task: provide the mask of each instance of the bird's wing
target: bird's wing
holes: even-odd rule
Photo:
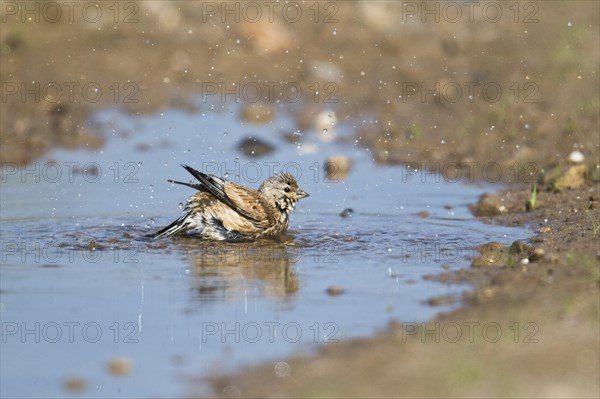
[[[250,215],[250,218],[258,222],[268,221],[270,214],[267,203],[257,191],[246,188],[231,182],[227,182],[224,187],[225,195],[236,205],[235,210],[243,214],[245,213]],[[242,209],[244,213],[240,212]]]
[[[187,165],[182,165],[190,174],[200,181],[204,188],[218,199],[246,218],[250,219],[260,225],[268,221],[269,217],[268,204],[261,198],[259,193],[254,190],[248,189],[218,177],[200,172]]]

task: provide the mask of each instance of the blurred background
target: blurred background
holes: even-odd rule
[[[600,5],[597,1],[425,2],[375,1],[242,2],[158,1],[88,2],[4,1],[0,2],[0,154],[2,165],[2,268],[0,312],[2,319],[2,397],[113,397],[214,395],[241,396],[237,385],[209,386],[207,378],[238,370],[240,365],[268,362],[268,376],[276,378],[315,372],[303,395],[320,376],[341,375],[333,384],[324,377],[313,396],[343,396],[344,392],[397,396],[393,383],[450,396],[448,388],[475,387],[475,396],[483,396],[493,380],[496,396],[590,392],[597,387],[597,368],[588,343],[598,341],[593,329],[576,323],[580,339],[552,335],[554,328],[541,328],[536,357],[511,341],[510,324],[503,324],[505,341],[497,346],[453,346],[438,360],[438,346],[415,345],[430,355],[412,358],[413,345],[399,357],[395,351],[406,348],[385,337],[378,342],[396,347],[355,345],[368,349],[354,378],[334,363],[298,366],[286,356],[314,354],[318,343],[333,351],[330,341],[369,337],[396,322],[424,322],[465,302],[493,299],[494,290],[465,294],[478,286],[431,277],[445,271],[467,271],[479,245],[490,242],[506,253],[510,244],[533,233],[522,216],[506,215],[510,228],[476,220],[467,207],[495,182],[542,186],[575,169],[563,186],[580,189],[600,178],[599,23]],[[301,174],[300,186],[311,194],[291,216],[290,233],[277,242],[209,245],[189,239],[150,241],[143,238],[180,215],[190,189],[166,183],[166,179],[189,180],[180,162],[255,188],[282,165]],[[275,342],[206,335],[208,329],[276,323],[297,325],[303,334],[296,342],[280,332]],[[564,358],[569,358],[569,390],[554,390],[552,373],[529,376],[551,364],[562,379]],[[84,335],[67,341],[67,324],[101,328],[97,343]],[[400,380],[392,373],[406,362],[409,375],[432,359],[434,372]],[[539,322],[542,306],[535,303],[515,317],[520,322]],[[505,213],[509,203],[492,199],[478,217]],[[491,350],[507,358],[485,376]],[[481,321],[514,315],[501,306],[482,316]],[[575,191],[568,208],[578,211],[583,201]],[[373,377],[389,390],[368,391]],[[570,341],[580,342],[580,352],[570,351]],[[598,264],[592,254],[580,264]],[[63,336],[46,335],[60,328]],[[517,205],[525,212],[525,197]],[[253,385],[264,387],[262,376]]]
[[[166,107],[178,107],[194,113],[212,103],[242,103],[240,118],[264,124],[277,113],[290,112],[298,130],[309,133],[319,128],[318,115],[325,110],[335,110],[338,123],[351,122],[353,139],[372,150],[376,163],[454,161],[460,163],[492,161],[508,164],[534,162],[542,168],[556,165],[575,149],[591,155],[598,150],[598,3],[587,1],[519,2],[512,3],[480,2],[476,6],[444,1],[430,3],[384,1],[261,3],[241,3],[156,1],[116,3],[112,6],[84,2],[58,7],[42,2],[6,2],[2,6],[2,110],[0,132],[2,161],[28,163],[54,147],[100,147],[107,134],[88,125],[90,113],[106,107],[120,107],[135,115],[154,113]]]

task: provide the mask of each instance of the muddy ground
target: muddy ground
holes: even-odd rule
[[[218,3],[157,2],[79,3],[72,15],[64,8],[61,15],[39,3],[29,14],[23,12],[23,2],[3,2],[0,28],[2,99],[0,114],[0,156],[3,165],[25,165],[41,158],[50,148],[100,147],[108,137],[88,120],[92,113],[110,105],[140,116],[170,106],[197,112],[214,104],[226,106],[238,99],[249,107],[240,117],[265,123],[278,111],[293,115],[298,129],[312,135],[319,113],[334,111],[340,124],[351,127],[352,136],[337,138],[369,148],[376,163],[405,163],[439,171],[450,179],[510,183],[472,209],[485,222],[531,226],[537,233],[527,241],[507,248],[491,244],[467,271],[429,277],[447,282],[470,281],[476,289],[461,299],[465,306],[415,331],[414,325],[399,322],[377,337],[327,346],[315,357],[287,359],[284,365],[267,364],[211,379],[217,395],[267,397],[396,397],[400,396],[481,397],[599,397],[599,231],[600,129],[599,4],[595,2],[537,2],[501,3],[501,17],[474,10],[473,18],[443,13],[445,3],[432,2],[438,20],[400,2],[324,2],[298,5],[301,17],[293,22],[279,11],[258,20],[242,15],[245,3],[231,3],[241,18],[224,15]],[[263,97],[250,108],[248,92],[225,96],[219,85],[235,92],[235,87],[263,88]],[[286,83],[302,88],[303,98],[295,102],[294,93],[279,90]],[[459,326],[463,336],[449,335]],[[103,11],[98,19],[89,7]],[[494,327],[503,333],[495,342]],[[277,82],[271,96],[269,82]],[[436,325],[440,340],[435,343]]]

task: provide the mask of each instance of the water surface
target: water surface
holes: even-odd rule
[[[336,129],[340,142],[322,143],[315,131],[297,132],[291,120],[282,114],[263,126],[240,122],[237,111],[208,108],[196,115],[172,109],[156,115],[134,117],[108,110],[89,122],[102,125],[107,133],[107,145],[100,150],[54,151],[46,159],[20,171],[4,165],[2,183],[2,250],[1,271],[2,361],[2,397],[58,397],[66,395],[93,397],[183,396],[187,379],[221,372],[258,361],[278,362],[291,353],[311,353],[316,347],[371,334],[392,321],[421,321],[452,308],[427,306],[423,301],[433,296],[459,294],[469,287],[423,281],[424,275],[442,272],[442,265],[454,269],[468,266],[473,246],[492,240],[508,243],[527,234],[526,230],[487,225],[474,220],[465,205],[475,201],[485,187],[446,182],[438,175],[373,164],[370,152],[351,140],[352,124]],[[191,180],[180,163],[256,188],[274,171],[288,171],[297,176],[301,187],[312,196],[299,202],[287,235],[279,240],[253,243],[207,243],[188,237],[151,241],[143,237],[180,216],[182,205],[193,189],[168,183],[166,179]],[[322,165],[329,154],[346,153],[354,163],[346,180],[332,181],[326,178]],[[277,148],[272,154],[261,158],[243,156],[235,145],[250,135],[267,140]],[[131,371],[122,377],[109,371],[108,363],[122,357],[131,362]],[[85,381],[83,391],[69,392],[64,386],[69,378]],[[328,296],[328,287],[341,287],[343,295]],[[341,210],[352,208],[351,217],[340,217]],[[300,146],[284,137],[303,138]],[[420,211],[428,211],[429,217],[419,217]]]

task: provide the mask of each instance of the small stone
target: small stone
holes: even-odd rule
[[[338,296],[343,294],[344,293],[344,289],[340,288],[342,287],[331,286],[327,288],[326,293],[331,296]]]
[[[108,369],[110,373],[116,376],[124,376],[130,373],[132,369],[132,363],[131,359],[124,357],[115,357],[108,362]]]
[[[469,207],[474,216],[478,217],[485,216],[495,216],[507,212],[507,210],[501,199],[497,196],[486,193],[481,196],[477,204],[471,205]]]
[[[343,155],[333,155],[327,159],[324,167],[327,178],[331,180],[342,180],[346,178],[351,168],[352,162],[347,156]]]
[[[289,377],[291,374],[291,368],[289,364],[285,362],[281,361],[282,362],[277,362],[274,368],[274,373],[278,378],[282,378]]]
[[[422,218],[426,218],[430,216],[430,213],[427,211],[421,211],[417,213],[418,216]]]
[[[578,163],[582,163],[585,159],[583,153],[577,150],[575,150],[570,153],[568,158],[570,162],[578,164]]]
[[[540,234],[541,233],[548,233],[552,230],[551,227],[547,226],[543,226],[545,227],[542,227],[538,230]]]
[[[340,212],[340,216],[343,218],[353,217],[352,216],[355,211],[351,208],[345,208]]]
[[[139,143],[138,145],[137,143],[136,150],[139,152],[144,152],[149,151],[152,147],[150,144],[146,143]]]
[[[545,253],[543,249],[541,248],[535,247],[530,250],[529,255],[529,260],[532,262],[536,262],[540,260],[544,257]]]
[[[472,262],[472,267],[478,267],[499,266],[506,265],[508,257],[507,251],[507,247],[503,244],[499,242],[490,242],[490,243],[479,245],[477,249],[480,255],[475,256]]]
[[[555,190],[574,189],[578,189],[584,186],[589,173],[588,167],[584,163],[579,165],[571,166],[565,173],[564,175],[560,177],[555,181],[553,186]]]
[[[94,165],[90,165],[92,166],[86,167],[83,171],[84,175],[88,177],[94,177],[98,175],[98,167]]]
[[[451,305],[455,303],[456,301],[456,297],[451,295],[441,295],[436,297],[430,298],[427,300],[427,304],[431,306],[436,306]]]
[[[511,244],[510,248],[511,252],[518,254],[527,252],[529,247],[523,240],[516,240]]]
[[[75,377],[70,377],[65,380],[64,383],[65,389],[69,391],[70,392],[83,392],[86,388],[87,383],[85,379],[81,377],[79,377],[73,376]]]
[[[253,137],[248,137],[240,142],[238,146],[238,150],[248,157],[261,157],[269,154],[273,152],[275,147],[269,143],[261,139]]]

